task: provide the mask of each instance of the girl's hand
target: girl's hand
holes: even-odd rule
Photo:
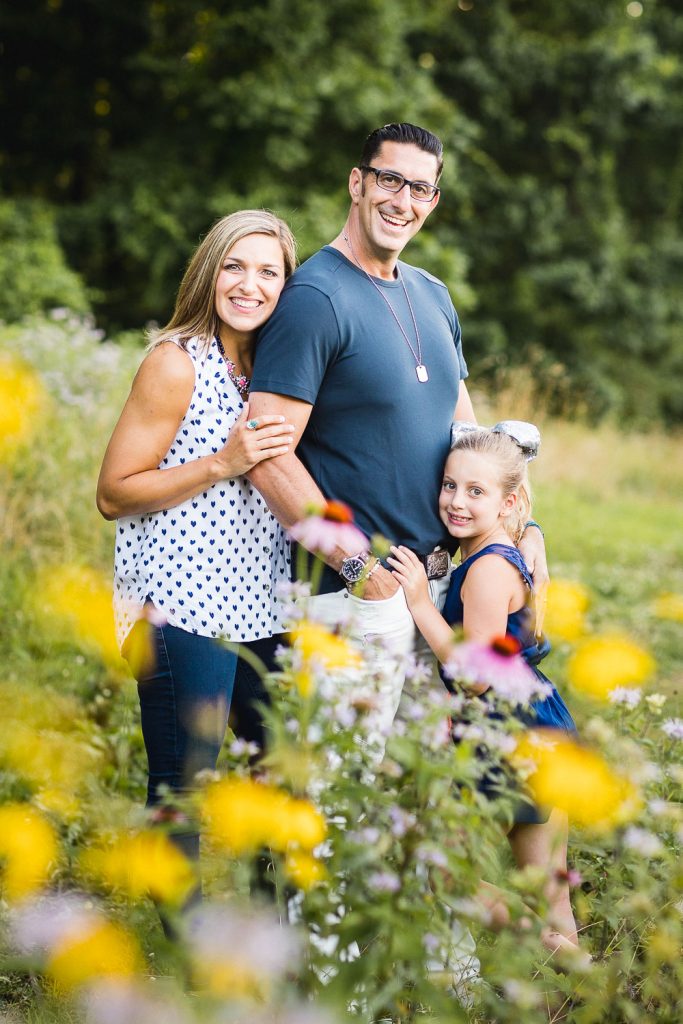
[[[404,546],[392,546],[390,549],[392,557],[388,557],[387,561],[391,566],[395,577],[404,590],[407,604],[411,612],[424,603],[431,605],[427,576],[424,567],[415,554]]]
[[[254,419],[249,419],[249,404],[245,403],[242,413],[230,432],[226,444],[215,456],[217,479],[226,479],[243,475],[259,462],[288,453],[293,440],[294,426],[285,422],[285,417],[281,415],[262,415]]]

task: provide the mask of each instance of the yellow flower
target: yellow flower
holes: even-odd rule
[[[287,876],[298,888],[307,891],[324,881],[327,877],[327,872],[324,865],[310,854],[302,850],[292,849],[286,855],[284,869]]]
[[[557,580],[550,580],[545,595],[547,602],[543,624],[544,631],[554,640],[573,642],[583,633],[585,616],[589,603],[589,594],[585,587],[576,582]]]
[[[147,619],[141,618],[135,623],[126,640],[126,660],[135,679],[139,679],[148,674],[150,669],[155,664],[155,655],[153,641],[153,626]]]
[[[653,603],[652,609],[654,615],[660,618],[678,622],[683,622],[683,595],[674,593],[666,593],[658,596]]]
[[[291,631],[290,636],[295,648],[300,651],[305,664],[317,662],[325,668],[331,670],[338,669],[355,668],[361,665],[361,658],[359,652],[354,649],[346,639],[329,631],[323,626],[315,622],[304,620],[298,624],[296,628]]]
[[[203,802],[203,812],[207,822],[207,833],[220,845],[237,855],[254,851],[269,843],[274,830],[287,806],[289,799],[287,794],[273,787],[249,779],[229,778],[208,787]]]
[[[294,680],[297,690],[302,698],[306,699],[312,695],[314,688],[314,680],[313,673],[307,669],[303,669],[295,673]]]
[[[654,670],[655,664],[651,656],[644,650],[625,637],[617,635],[605,635],[586,640],[578,646],[568,663],[568,677],[572,686],[583,693],[605,700],[611,691],[618,687],[633,687],[642,684]]]
[[[6,804],[0,808],[0,856],[4,861],[4,890],[8,900],[18,900],[39,889],[47,880],[50,870],[57,858],[58,848],[55,832],[47,820],[27,804]]]
[[[255,851],[265,845],[282,852],[295,844],[308,850],[321,842],[327,832],[323,816],[307,801],[294,799],[282,790],[250,779],[229,778],[221,781],[209,787],[203,800],[203,811],[207,824],[207,833],[220,845],[237,855]]]
[[[254,969],[242,962],[223,959],[212,959],[194,963],[193,969],[194,983],[199,991],[203,991],[213,996],[227,998],[233,1000],[238,999],[262,1002],[267,998],[270,986],[268,978],[259,975]]]
[[[20,447],[31,439],[40,426],[40,414],[47,404],[47,394],[40,380],[32,369],[19,360],[5,353],[0,353],[0,461],[10,461]]]
[[[568,737],[552,730],[532,730],[520,739],[512,759],[519,767],[532,766],[526,781],[535,801],[543,807],[556,807],[566,812],[572,822],[601,832],[635,817],[640,805],[638,790],[630,780],[615,773],[600,755],[581,746]]]
[[[106,884],[125,893],[135,899],[148,894],[155,900],[176,905],[181,903],[196,884],[196,877],[192,865],[164,833],[160,831],[146,831],[134,836],[121,836],[109,848],[88,850],[83,856],[81,862],[85,870]]]
[[[321,843],[324,839],[327,831],[324,817],[309,801],[297,799],[289,799],[286,804],[282,806],[281,812],[274,823],[274,830],[269,843],[274,849],[285,850],[293,846],[300,847],[305,850],[310,850]]]
[[[106,920],[94,920],[75,932],[68,932],[51,954],[46,966],[46,972],[62,990],[73,990],[102,977],[130,977],[141,970],[141,958],[136,942],[123,928]]]
[[[0,737],[0,760],[28,781],[51,792],[59,791],[70,794],[82,784],[93,767],[98,755],[75,736],[68,733],[55,732],[48,729],[37,729],[23,723],[14,721],[11,730]]]
[[[118,668],[123,667],[115,637],[111,592],[111,587],[101,574],[90,568],[74,565],[51,566],[41,572],[35,582],[36,606],[39,612],[46,614],[62,627],[66,626],[76,638],[87,646],[95,649],[108,662]]]

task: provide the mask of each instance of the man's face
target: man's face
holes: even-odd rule
[[[366,251],[381,256],[398,256],[409,241],[420,229],[429,214],[437,206],[438,194],[430,203],[412,199],[407,184],[399,192],[393,193],[379,187],[374,174],[370,172],[363,173],[355,167],[350,176],[350,189],[353,201],[357,206],[361,240]],[[410,181],[423,181],[436,185],[438,163],[436,157],[412,144],[385,141],[371,163],[374,168],[395,171]]]

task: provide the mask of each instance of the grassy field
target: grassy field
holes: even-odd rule
[[[142,354],[140,338],[121,345],[104,343],[92,326],[65,318],[0,329],[0,359],[20,359],[36,386],[34,414],[27,418],[9,393],[0,397],[25,425],[24,441],[0,458],[0,660],[0,691],[5,709],[5,737],[30,721],[55,759],[46,768],[74,778],[86,815],[65,816],[63,842],[74,858],[91,833],[138,820],[145,786],[144,758],[134,686],[125,669],[50,616],[46,589],[74,569],[93,571],[104,581],[110,581],[114,526],[101,520],[94,503],[95,483],[104,448]],[[683,594],[683,470],[679,438],[660,432],[636,436],[608,424],[595,427],[534,416],[521,388],[519,400],[512,390],[497,398],[475,394],[476,409],[483,424],[506,418],[535,419],[542,431],[541,457],[530,467],[535,496],[534,514],[545,530],[552,576],[584,584],[591,596],[589,632],[619,631],[649,650],[658,663],[648,689],[667,694],[666,716],[680,714],[683,677],[680,652],[683,623],[657,615],[655,603],[664,594]],[[607,861],[599,848],[585,842],[575,850],[593,881],[583,898],[585,920],[609,920],[609,908],[616,905],[611,891],[596,897]],[[36,778],[6,764],[0,748],[0,797],[5,801],[28,801],[44,781],[45,757],[36,759]],[[20,1007],[25,1020],[72,1020],[71,1016],[35,1017],[30,986],[17,987],[16,977],[0,958],[0,1006]],[[142,904],[132,912],[147,949],[156,949],[160,940],[159,924],[151,905]],[[563,687],[568,646],[558,643],[548,661],[548,674]],[[569,699],[580,726],[602,710],[572,694]],[[650,908],[639,904],[643,935],[650,929]],[[173,973],[172,958],[165,967],[158,960],[154,972]],[[103,606],[92,602],[91,621]],[[656,744],[656,722],[647,743]],[[88,757],[99,767],[88,775]]]

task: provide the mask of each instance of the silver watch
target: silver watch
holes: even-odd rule
[[[347,557],[342,561],[339,573],[347,588],[355,586],[361,579],[370,556],[369,552],[365,551],[353,556]]]

